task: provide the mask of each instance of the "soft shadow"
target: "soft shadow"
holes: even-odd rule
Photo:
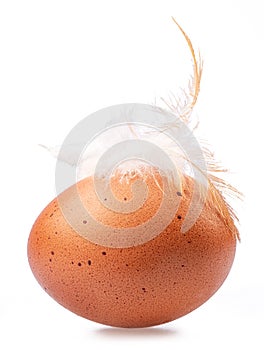
[[[133,337],[137,338],[140,337],[144,338],[151,337],[151,338],[156,337],[158,338],[163,337],[169,338],[171,337],[175,337],[179,335],[179,331],[176,329],[172,327],[164,326],[158,326],[146,328],[120,328],[104,326],[104,327],[100,328],[95,331],[96,334],[102,337],[109,338],[122,338]]]

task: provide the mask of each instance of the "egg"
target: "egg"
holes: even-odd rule
[[[164,195],[164,181],[169,181],[156,167],[146,166],[143,172],[135,168],[132,176],[122,174],[117,171],[111,176],[111,188],[115,200],[125,207],[135,199],[134,185],[139,181],[145,184],[148,191],[142,204],[128,212],[113,210],[106,204],[111,198],[100,198],[96,192],[94,182],[102,180],[89,176],[67,189],[50,203],[41,213],[32,227],[28,242],[28,260],[34,276],[46,292],[60,304],[77,315],[102,324],[118,327],[147,327],[162,324],[184,316],[197,308],[209,299],[220,287],[230,271],[235,255],[238,232],[224,200],[219,192],[213,187],[209,187],[201,212],[196,221],[188,231],[182,232],[181,227],[187,215],[194,190],[195,180],[186,175],[181,187],[169,186],[173,202],[177,204],[177,210],[167,226],[160,232],[153,234],[159,221],[166,220],[166,214],[171,212],[172,201],[167,202],[159,220],[150,221],[159,214]],[[122,230],[145,226],[145,231],[133,240],[129,235],[122,236]],[[76,204],[77,199],[81,201],[89,216],[81,216]],[[77,226],[73,226],[62,208],[67,208]],[[103,237],[109,227],[112,231],[112,236]],[[102,244],[99,239],[96,243],[96,237],[102,237]],[[94,221],[101,224],[94,227]],[[111,246],[113,236],[115,244]],[[126,245],[128,238],[131,242]],[[148,238],[142,239],[141,235]]]
[[[166,323],[186,315],[203,304],[219,289],[231,269],[239,236],[235,223],[236,216],[226,200],[226,193],[239,196],[239,192],[218,176],[223,170],[215,160],[212,152],[192,134],[196,127],[190,119],[199,94],[203,65],[199,54],[198,59],[188,36],[173,18],[188,45],[193,60],[193,73],[186,89],[181,90],[181,95],[169,101],[164,100],[167,109],[149,105],[129,104],[112,106],[97,112],[74,127],[66,138],[58,155],[58,165],[60,161],[68,163],[72,169],[67,175],[57,165],[56,184],[73,183],[79,177],[73,170],[81,170],[85,176],[58,195],[41,213],[32,227],[28,242],[28,260],[34,276],[47,293],[60,304],[77,315],[102,324],[118,327],[147,327]],[[94,146],[86,153],[86,144]],[[124,140],[119,139],[125,128]],[[71,150],[72,145],[77,148],[77,152]]]

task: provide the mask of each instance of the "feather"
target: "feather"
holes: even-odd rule
[[[97,135],[83,151],[76,165],[74,160],[80,149],[78,145],[71,144],[64,147],[62,153],[59,147],[48,147],[41,145],[60,161],[76,167],[77,181],[95,174],[97,164],[104,153],[116,144],[129,140],[144,140],[156,145],[168,155],[177,170],[177,174],[171,170],[167,163],[160,161],[159,170],[168,177],[171,183],[178,186],[179,182],[186,186],[186,176],[191,176],[199,185],[199,195],[206,204],[215,208],[225,223],[239,240],[239,234],[234,222],[238,223],[238,219],[227,198],[242,198],[242,194],[223,179],[220,175],[228,171],[220,163],[216,161],[213,153],[206,142],[195,138],[195,142],[190,143],[190,134],[198,128],[198,120],[193,125],[193,110],[199,96],[203,65],[200,53],[196,54],[190,39],[176,20],[172,18],[187,42],[191,54],[193,65],[193,71],[186,89],[180,89],[178,96],[173,94],[167,99],[161,98],[162,106],[152,106],[154,112],[158,111],[162,117],[154,129],[148,125],[133,122],[130,118],[131,112],[131,105],[122,108],[124,124],[111,128],[111,116],[103,133]],[[139,174],[143,179],[150,171],[155,179],[155,173],[149,165],[138,157],[138,159],[129,159],[115,168],[112,173],[118,170],[121,174],[120,181],[127,181]],[[175,143],[175,138],[170,138],[171,130],[183,143],[188,143],[188,147],[191,151],[191,157],[187,154],[181,144]],[[205,161],[205,167],[200,167],[201,161]],[[158,180],[156,182],[162,192]]]

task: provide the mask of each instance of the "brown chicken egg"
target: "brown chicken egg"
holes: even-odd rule
[[[226,193],[239,194],[236,190],[217,176],[222,170],[209,150],[196,140],[192,133],[191,115],[199,94],[203,63],[196,56],[190,40],[184,31],[174,20],[187,42],[193,59],[193,75],[183,96],[169,103],[164,101],[169,110],[146,105],[133,104],[119,105],[99,111],[91,120],[86,119],[73,128],[62,147],[58,160],[65,161],[65,153],[68,154],[68,146],[78,144],[77,156],[70,154],[68,164],[76,166],[86,144],[96,135],[98,142],[93,145],[99,160],[94,171],[92,167],[92,157],[87,157],[87,167],[84,178],[61,193],[42,212],[33,226],[28,240],[28,260],[34,276],[49,295],[66,308],[80,316],[99,323],[120,327],[147,327],[175,320],[200,306],[214,294],[226,279],[234,259],[238,232],[234,222],[235,216],[231,207],[225,200]],[[115,132],[115,126],[125,125],[127,139],[124,143],[120,138],[120,129]],[[61,170],[59,183],[69,179]],[[76,173],[71,173],[69,184],[75,183]],[[154,139],[148,140],[154,129]],[[141,155],[150,155],[150,160]],[[143,167],[137,160],[145,162]],[[168,135],[168,140],[161,137]],[[113,130],[111,135],[106,133]]]
[[[194,187],[194,180],[186,176],[181,189],[172,186],[171,191],[174,201],[179,201],[178,209],[169,225],[162,232],[146,242],[126,247],[112,247],[108,244],[100,245],[89,240],[90,234],[103,236],[104,227],[121,228],[128,228],[146,225],[146,234],[155,230],[154,223],[148,225],[151,217],[158,213],[164,193],[162,189],[164,179],[157,170],[150,167],[143,172],[122,181],[120,173],[116,172],[111,180],[111,187],[116,198],[120,203],[128,203],[133,199],[132,186],[136,180],[143,180],[148,189],[148,195],[143,205],[131,213],[119,213],[106,207],[96,195],[92,176],[79,182],[68,189],[46,207],[35,222],[28,241],[28,259],[34,275],[46,292],[59,303],[76,314],[99,323],[120,327],[146,327],[160,324],[174,320],[196,309],[215,293],[225,280],[231,268],[235,254],[237,237],[237,230],[221,196],[215,188],[209,188],[202,211],[194,225],[185,233],[181,233],[181,226],[187,214]],[[76,192],[93,219],[102,223],[97,232],[92,232],[94,227],[86,217],[81,217],[76,209]],[[82,228],[79,233],[70,225],[62,209],[63,204],[68,208]],[[218,195],[218,204],[213,202]],[[104,198],[105,203],[109,198]]]

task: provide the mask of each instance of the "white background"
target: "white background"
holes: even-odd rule
[[[259,350],[264,348],[262,332],[264,322],[263,242],[263,130],[264,31],[262,1],[207,0],[157,1],[70,1],[64,0],[28,1],[0,0],[0,60],[1,230],[0,345],[1,349],[97,349],[150,348],[156,345],[172,349],[230,349],[244,346]],[[32,224],[40,212],[55,195],[54,184],[55,159],[37,145],[41,143],[48,145],[60,144],[73,126],[81,119],[100,108],[119,103],[131,102],[152,103],[161,96],[165,97],[185,85],[192,67],[186,44],[169,16],[174,15],[191,38],[195,47],[200,49],[204,62],[204,72],[200,97],[196,111],[199,116],[201,131],[213,145],[217,156],[232,172],[231,181],[246,195],[243,203],[234,203],[240,219],[240,233],[242,238],[231,273],[221,289],[204,305],[189,315],[163,326],[136,330],[117,329],[100,325],[81,318],[64,309],[49,297],[36,282],[29,268],[26,253],[27,240]]]

